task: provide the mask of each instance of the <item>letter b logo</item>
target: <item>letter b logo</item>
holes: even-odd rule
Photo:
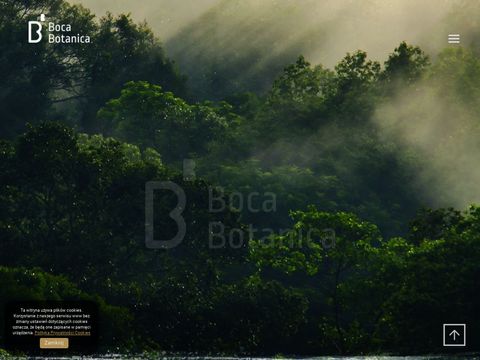
[[[42,31],[42,26],[41,22],[35,21],[29,21],[28,24],[28,42],[31,43],[38,43],[42,40],[42,36],[41,29]],[[33,31],[36,26],[36,30],[35,32]],[[34,33],[37,37],[33,37]]]
[[[28,24],[28,42],[31,43],[39,43],[42,39],[42,24],[41,22],[44,22],[46,18],[45,14],[41,14],[40,17],[40,23],[39,21],[29,21]],[[32,35],[36,34],[35,39]],[[34,33],[34,29],[36,29],[35,31]]]

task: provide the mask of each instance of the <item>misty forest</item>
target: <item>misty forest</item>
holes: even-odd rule
[[[164,47],[162,35],[129,14],[95,13],[85,7],[60,0],[0,1],[0,204],[0,306],[15,300],[91,300],[100,305],[100,352],[161,352],[176,354],[248,355],[399,354],[442,353],[442,323],[467,323],[471,334],[480,334],[480,206],[478,154],[480,149],[480,44],[473,36],[456,46],[433,46],[424,48],[406,39],[388,44],[389,50],[378,60],[355,43],[333,62],[322,65],[314,54],[314,42],[272,26],[273,20],[265,16],[265,23],[234,18],[228,1],[175,33]],[[152,181],[172,181],[184,190],[186,202],[182,215],[187,226],[180,245],[167,249],[152,249],[145,245],[145,185]],[[72,24],[72,33],[90,34],[90,44],[26,43],[27,23],[43,12],[51,22]],[[168,240],[178,232],[178,223],[168,215],[178,202],[174,192],[161,190],[154,195],[155,238]],[[476,26],[480,6],[471,2],[449,17],[466,26]],[[241,32],[212,35],[221,16],[222,23],[252,26],[244,40]],[[471,337],[468,350],[480,351],[480,336]],[[245,51],[233,52],[228,44],[238,40]],[[271,42],[266,26],[283,37]],[[296,44],[282,50],[278,44],[288,40]],[[321,30],[309,34],[322,40]],[[4,340],[3,326],[0,330],[0,348]]]

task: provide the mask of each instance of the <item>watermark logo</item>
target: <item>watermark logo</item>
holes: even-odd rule
[[[92,42],[89,35],[81,34],[80,33],[74,34],[72,32],[72,28],[71,24],[59,24],[52,22],[47,23],[45,14],[40,14],[40,21],[28,21],[28,43],[36,44],[41,42],[43,38],[43,31],[46,27],[48,42],[54,44],[74,44],[78,43],[83,44]]]
[[[182,187],[171,181],[151,181],[146,183],[145,194],[145,239],[147,248],[156,249],[171,249],[181,244],[186,234],[187,228],[185,219],[182,215],[187,203],[186,194]],[[219,249],[228,247],[234,249],[243,248],[249,241],[258,240],[261,247],[266,247],[279,245],[293,248],[310,247],[320,245],[326,250],[336,247],[336,237],[334,229],[329,228],[323,229],[302,229],[298,230],[294,228],[284,229],[256,228],[251,224],[246,224],[249,228],[228,228],[220,221],[209,221],[208,226],[208,245],[210,249]],[[247,211],[251,213],[271,213],[276,212],[277,208],[276,194],[271,192],[260,193],[255,191],[245,194],[235,191],[229,192],[228,196],[223,188],[208,186],[208,212],[212,214],[233,210],[239,213]],[[173,192],[177,199],[177,205],[170,211],[169,216],[177,225],[177,234],[169,239],[155,239],[154,232],[154,190],[167,190]],[[195,181],[196,177],[195,169],[196,165],[193,159],[183,159],[183,181]],[[278,241],[271,241],[275,234],[279,234]]]
[[[182,242],[186,232],[186,223],[182,213],[184,211],[186,204],[186,196],[184,190],[177,184],[171,181],[151,181],[146,183],[145,196],[145,221],[146,247],[152,249],[170,249],[176,247]],[[178,231],[175,236],[170,239],[154,239],[154,190],[168,190],[173,192],[177,197],[177,204],[169,214],[170,218],[176,222]]]

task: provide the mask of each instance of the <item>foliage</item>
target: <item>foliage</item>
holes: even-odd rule
[[[480,60],[472,49],[449,48],[431,59],[418,47],[401,42],[382,65],[360,50],[348,54],[332,69],[310,64],[302,55],[282,70],[266,92],[245,92],[238,78],[251,76],[222,63],[199,75],[214,84],[231,71],[231,87],[240,90],[223,101],[191,102],[205,94],[188,94],[184,79],[146,24],[135,24],[128,15],[94,17],[87,9],[61,1],[34,0],[0,3],[0,70],[4,77],[0,98],[1,123],[0,132],[0,304],[12,299],[92,299],[100,305],[105,326],[102,333],[106,350],[122,348],[221,355],[298,355],[388,353],[442,353],[437,337],[442,322],[465,322],[478,333],[480,208],[470,207],[465,213],[452,208],[429,209],[433,201],[417,183],[426,163],[417,148],[399,138],[391,139],[379,130],[384,106],[401,119],[401,124],[419,122],[433,110],[423,107],[412,116],[396,105],[404,91],[421,99],[437,96],[452,106],[451,114],[465,114],[470,121],[437,138],[427,151],[450,150],[466,132],[478,136]],[[187,203],[181,208],[187,231],[180,245],[171,249],[149,249],[145,244],[146,183],[170,181],[182,188]],[[75,32],[88,33],[93,39],[89,47],[43,42],[32,47],[25,43],[25,22],[43,13],[57,22],[70,22]],[[178,224],[168,216],[178,203],[176,194],[160,189],[153,194],[155,238],[168,240],[178,232]],[[223,244],[212,246],[212,223],[223,224]],[[195,159],[195,176],[178,172],[184,159]],[[212,196],[225,206],[212,212]],[[468,340],[472,350],[480,350],[478,339]],[[220,86],[212,99],[219,100]]]
[[[126,84],[119,98],[109,101],[106,107],[100,110],[99,117],[104,123],[104,129],[117,137],[126,141],[133,141],[143,147],[152,147],[158,150],[167,161],[171,162],[181,160],[185,158],[204,155],[208,149],[209,144],[213,141],[221,139],[228,125],[228,120],[221,113],[221,109],[215,109],[207,103],[203,104],[188,105],[185,101],[168,92],[163,92],[161,87],[144,82],[131,82]]]
[[[4,80],[0,97],[0,106],[3,116],[0,132],[2,137],[13,137],[22,132],[27,122],[41,122],[48,115],[52,117],[63,118],[67,115],[69,124],[76,125],[86,131],[96,131],[100,129],[95,119],[96,113],[105,102],[117,95],[124,83],[134,80],[149,80],[181,95],[185,95],[185,79],[179,74],[172,61],[166,58],[159,41],[145,24],[136,25],[127,14],[114,17],[109,14],[99,20],[88,10],[79,5],[71,5],[61,0],[47,1],[41,0],[15,2],[5,1],[0,2],[1,23],[0,30],[0,70]],[[57,44],[45,41],[32,45],[27,42],[27,21],[36,19],[41,12],[46,15],[47,21],[59,24],[70,24],[72,31],[63,35],[88,35],[92,41],[88,44],[68,43]]]
[[[102,344],[104,350],[112,346],[119,347],[123,349],[127,349],[132,346],[132,338],[133,334],[132,329],[128,327],[128,323],[132,321],[132,317],[128,310],[124,308],[107,304],[104,299],[97,295],[89,295],[82,291],[75,285],[63,276],[55,276],[47,273],[38,268],[29,269],[17,267],[15,268],[2,267],[0,269],[0,282],[2,286],[0,290],[0,304],[2,308],[10,301],[50,301],[93,301],[98,305],[99,313],[99,325],[102,329],[98,343]],[[0,316],[0,321],[4,324],[4,312]],[[4,338],[3,337],[4,326],[0,331],[0,339]]]
[[[408,84],[412,84],[419,80],[424,75],[430,64],[428,56],[418,47],[410,45],[403,41],[394,51],[385,62],[385,69],[382,74],[382,77],[385,81],[390,82],[400,81]]]

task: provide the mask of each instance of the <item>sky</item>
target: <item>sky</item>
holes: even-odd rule
[[[310,61],[331,67],[348,52],[360,49],[367,51],[373,59],[384,59],[392,50],[392,45],[405,41],[419,45],[426,50],[433,50],[446,43],[446,33],[458,33],[463,23],[449,25],[449,16],[468,6],[465,1],[457,0],[296,0],[174,0],[72,0],[84,5],[100,15],[108,11],[116,14],[124,12],[131,13],[134,19],[141,21],[146,20],[174,57],[182,57],[175,41],[189,36],[203,35],[215,40],[209,44],[223,47],[228,51],[243,51],[248,44],[254,45],[262,40],[271,45],[259,54],[259,62],[262,58],[281,54],[285,49],[300,43],[304,45],[300,49]],[[224,43],[221,39],[229,40]]]
[[[312,64],[333,68],[346,54],[360,49],[367,52],[370,59],[384,62],[388,56],[402,41],[419,46],[432,57],[447,45],[448,33],[462,33],[462,41],[469,41],[473,38],[479,39],[480,1],[462,0],[201,0],[69,0],[84,5],[100,16],[108,11],[114,14],[130,13],[134,20],[147,22],[166,49],[167,56],[175,61],[180,71],[188,77],[189,87],[198,100],[221,100],[226,96],[247,90],[259,93],[266,92],[285,66],[294,62],[301,54]]]

